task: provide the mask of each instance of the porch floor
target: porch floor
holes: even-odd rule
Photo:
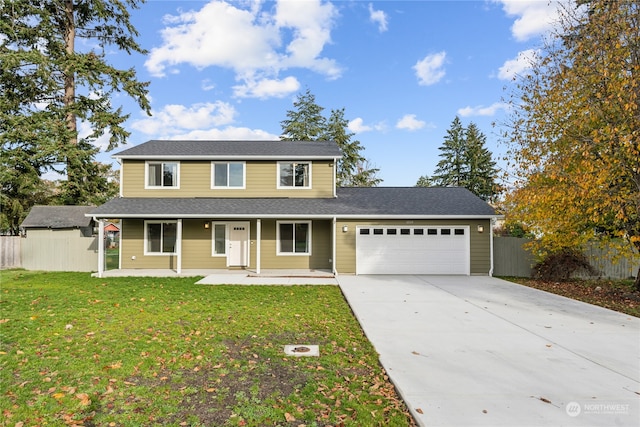
[[[201,269],[183,269],[179,275],[175,270],[167,269],[122,269],[120,270],[111,270],[103,272],[102,278],[117,277],[190,277],[205,276],[195,284],[205,284],[209,285],[224,284],[255,285],[259,284],[270,285],[308,285],[312,284],[331,285],[338,285],[337,280],[330,270],[303,269],[263,270],[258,274],[253,270]],[[91,276],[97,276],[96,272]]]

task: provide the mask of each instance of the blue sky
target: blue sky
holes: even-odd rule
[[[99,161],[111,161],[111,154],[152,139],[279,139],[281,125],[298,94],[310,89],[328,118],[331,109],[345,108],[345,117],[372,166],[379,168],[383,186],[413,186],[421,175],[433,173],[443,139],[453,119],[459,115],[464,125],[474,121],[487,137],[487,146],[502,167],[505,147],[498,143],[499,127],[492,127],[493,122],[501,123],[508,110],[504,102],[513,74],[526,72],[527,59],[541,44],[541,39],[553,20],[555,7],[545,0],[523,1],[492,0],[462,1],[327,1],[305,0],[267,1],[149,1],[133,12],[131,19],[140,34],[138,40],[150,54],[130,56],[118,51],[107,51],[108,61],[121,68],[136,67],[139,80],[149,81],[153,116],[146,117],[134,103],[122,94],[112,101],[132,115],[126,124],[132,134],[127,145],[97,156]],[[96,143],[104,147],[104,137]]]

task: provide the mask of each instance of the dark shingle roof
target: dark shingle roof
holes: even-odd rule
[[[296,141],[241,141],[185,140],[152,140],[120,152],[114,155],[115,158],[170,158],[174,159],[187,158],[191,159],[200,158],[298,158],[325,158],[329,159],[341,157],[341,151],[335,142],[325,141],[300,142]]]
[[[489,205],[464,188],[381,187],[369,188],[338,188],[336,198],[146,198],[118,198],[110,201],[94,210],[91,215],[104,218],[163,218],[264,217],[396,217],[434,218],[443,217],[489,217],[496,216],[495,210]]]
[[[87,227],[91,225],[91,218],[84,216],[97,208],[94,206],[33,206],[21,225],[24,228],[51,228],[60,229],[64,228]]]

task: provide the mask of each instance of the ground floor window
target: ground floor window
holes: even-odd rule
[[[177,221],[145,221],[145,234],[144,239],[145,251],[145,255],[153,255],[160,254],[164,255],[171,254],[175,254],[176,250],[177,225]]]
[[[277,251],[278,255],[311,255],[311,222],[307,221],[301,222],[290,222],[282,221],[277,223]]]

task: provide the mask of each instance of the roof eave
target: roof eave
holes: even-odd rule
[[[108,213],[104,214],[87,214],[84,216],[95,218],[142,219],[194,219],[239,218],[246,219],[265,218],[274,219],[281,218],[304,219],[330,219],[334,218],[343,219],[381,219],[396,220],[400,219],[407,220],[450,220],[470,219],[481,220],[500,219],[505,216],[502,215],[426,215],[404,214],[400,215],[350,214],[346,215],[336,214],[289,214],[285,213],[271,214],[187,214],[180,215],[162,214],[129,214]]]
[[[256,155],[252,156],[228,155],[146,155],[115,155],[111,157],[117,160],[196,160],[234,160],[236,161],[251,160],[332,160],[336,161],[342,157],[339,155],[325,155],[321,156],[317,155]]]

